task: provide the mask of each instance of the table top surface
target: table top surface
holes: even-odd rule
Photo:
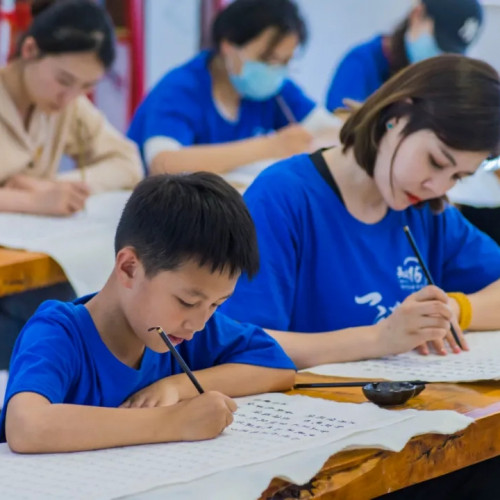
[[[428,434],[412,438],[401,452],[396,453],[378,449],[368,449],[347,451],[336,454],[327,461],[320,472],[307,485],[297,486],[276,478],[260,498],[288,499],[286,498],[360,500],[373,497],[448,473],[500,454],[500,381],[461,384],[439,383],[428,384],[423,392],[398,408],[411,408],[421,410],[453,410],[473,418],[477,421],[464,430],[452,435]],[[366,402],[361,388],[353,388],[329,388],[293,390],[289,394],[302,394],[342,402]],[[296,383],[325,382],[354,380],[303,373],[298,373]]]

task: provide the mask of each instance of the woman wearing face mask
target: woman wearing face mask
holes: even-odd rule
[[[115,189],[132,188],[142,176],[139,156],[135,145],[113,129],[99,112],[83,94],[88,93],[111,65],[115,57],[113,28],[107,14],[91,0],[58,1],[34,1],[32,8],[34,18],[31,26],[21,39],[14,59],[0,71],[0,148],[2,155],[0,170],[0,212],[24,212],[48,215],[69,215],[82,209],[86,198],[93,192]],[[57,176],[62,155],[68,155],[85,168],[85,183],[77,169]]]
[[[428,342],[438,353],[461,352],[450,332],[451,321],[462,340],[462,347],[468,348],[462,330],[500,330],[500,246],[466,221],[456,209],[445,205],[444,195],[459,179],[473,174],[486,158],[500,154],[500,80],[495,70],[483,62],[456,55],[442,55],[407,67],[374,93],[347,121],[340,132],[341,147],[293,157],[266,169],[244,194],[257,229],[261,267],[253,281],[241,277],[234,294],[221,309],[236,320],[264,326],[277,339],[299,369],[330,362],[350,361],[406,352],[419,346],[422,354],[429,352]],[[437,286],[429,286],[402,227],[409,226]]]
[[[306,29],[295,4],[290,0],[236,0],[220,13],[213,24],[212,35],[215,50],[202,52],[189,62],[167,74],[150,93],[138,109],[129,130],[129,137],[138,143],[146,166],[151,173],[205,170],[220,173],[229,171],[239,166],[270,158],[281,158],[310,149],[314,134],[330,127],[337,127],[337,122],[324,108],[318,107],[291,81],[287,79],[287,66],[297,48],[306,41]]]
[[[468,47],[477,37],[483,16],[482,7],[477,0],[419,0],[409,15],[396,29],[392,35],[378,35],[371,40],[351,49],[341,62],[336,70],[327,95],[326,106],[330,111],[342,106],[344,98],[362,102],[394,74],[408,65],[444,53],[465,53]]]

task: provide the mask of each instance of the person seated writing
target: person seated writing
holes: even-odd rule
[[[465,220],[457,209],[446,204],[445,193],[459,180],[474,173],[486,159],[500,154],[500,81],[495,69],[483,62],[457,55],[444,55],[412,65],[396,75],[377,91],[347,120],[340,133],[341,146],[312,154],[301,154],[270,167],[257,178],[244,195],[256,226],[262,267],[252,283],[242,276],[234,294],[223,309],[232,318],[265,327],[280,343],[299,368],[328,363],[374,358],[408,351],[420,346],[421,353],[429,352],[428,342],[440,354],[461,351],[449,330],[452,322],[464,348],[468,348],[462,330],[500,330],[500,246]],[[408,226],[437,286],[430,286],[402,228]]]
[[[479,0],[417,0],[408,15],[398,26],[392,34],[376,36],[369,41],[356,46],[347,53],[336,69],[327,94],[326,107],[332,111],[344,105],[351,108],[350,101],[363,101],[368,97],[393,75],[409,65],[443,53],[455,53],[464,54],[478,38],[483,21],[483,9]]]
[[[139,146],[147,172],[152,173],[204,170],[222,174],[243,166],[272,158],[276,159],[311,150],[314,137],[329,144],[337,144],[339,120],[309,99],[295,83],[288,79],[288,65],[298,47],[306,42],[306,28],[295,4],[290,0],[236,0],[219,13],[213,24],[212,31],[214,50],[203,51],[193,59],[166,74],[144,100],[134,115],[128,134]]]
[[[46,215],[66,216],[82,210],[89,194],[107,190],[132,189],[143,176],[137,147],[112,127],[95,107],[84,95],[89,92],[111,66],[115,57],[113,28],[109,17],[101,7],[91,0],[70,0],[62,2],[34,1],[32,8],[34,17],[32,25],[20,40],[17,52],[12,61],[0,70],[0,148],[3,154],[0,170],[0,212],[18,212]],[[58,174],[63,155],[71,157],[81,168]]]
[[[70,302],[50,301],[43,303],[21,332],[13,352],[5,401],[0,419],[0,441],[7,441],[13,451],[27,453],[62,452],[171,441],[186,441],[214,438],[231,422],[236,405],[229,397],[289,389],[294,381],[294,365],[275,341],[258,327],[238,323],[215,311],[232,293],[241,271],[253,276],[258,268],[258,252],[254,225],[240,195],[218,175],[200,172],[188,175],[149,177],[137,186],[126,205],[117,228],[115,242],[116,264],[107,282],[99,293]],[[206,392],[200,395],[167,349],[158,333],[149,329],[159,326],[166,332]]]

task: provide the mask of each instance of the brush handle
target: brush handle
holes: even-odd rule
[[[404,226],[404,230],[410,244],[415,254],[424,273],[429,284],[433,285],[435,284],[426,265],[425,264],[411,232],[409,226]],[[450,329],[453,337],[459,348],[463,350],[463,348],[453,324],[450,323]]]
[[[331,388],[354,387],[364,387],[365,385],[379,383],[383,382],[399,384],[405,383],[406,384],[421,385],[425,385],[430,382],[417,380],[415,381],[370,381],[348,382],[335,382],[313,383],[302,383],[294,385],[294,389],[317,388]]]
[[[199,394],[203,394],[205,392],[196,378],[180,354],[179,354],[170,340],[163,330],[159,328],[158,332],[168,348],[171,353],[175,358],[183,370],[189,378],[199,393]]]

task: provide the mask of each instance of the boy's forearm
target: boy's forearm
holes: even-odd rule
[[[21,453],[49,453],[90,450],[140,444],[165,442],[178,440],[181,433],[181,419],[175,417],[176,407],[128,409],[99,407],[64,404],[50,404],[44,397],[31,393],[22,393],[11,399],[7,410],[6,431],[8,444],[13,451]]]
[[[288,390],[293,386],[295,378],[295,370],[269,368],[252,365],[231,363],[233,364],[224,364],[203,370],[195,371],[194,374],[202,387],[206,391],[215,390],[231,397],[238,397],[255,394]],[[180,374],[163,379],[167,383],[174,383],[177,388],[180,400],[188,399],[197,395],[198,393],[193,384],[185,374]]]

